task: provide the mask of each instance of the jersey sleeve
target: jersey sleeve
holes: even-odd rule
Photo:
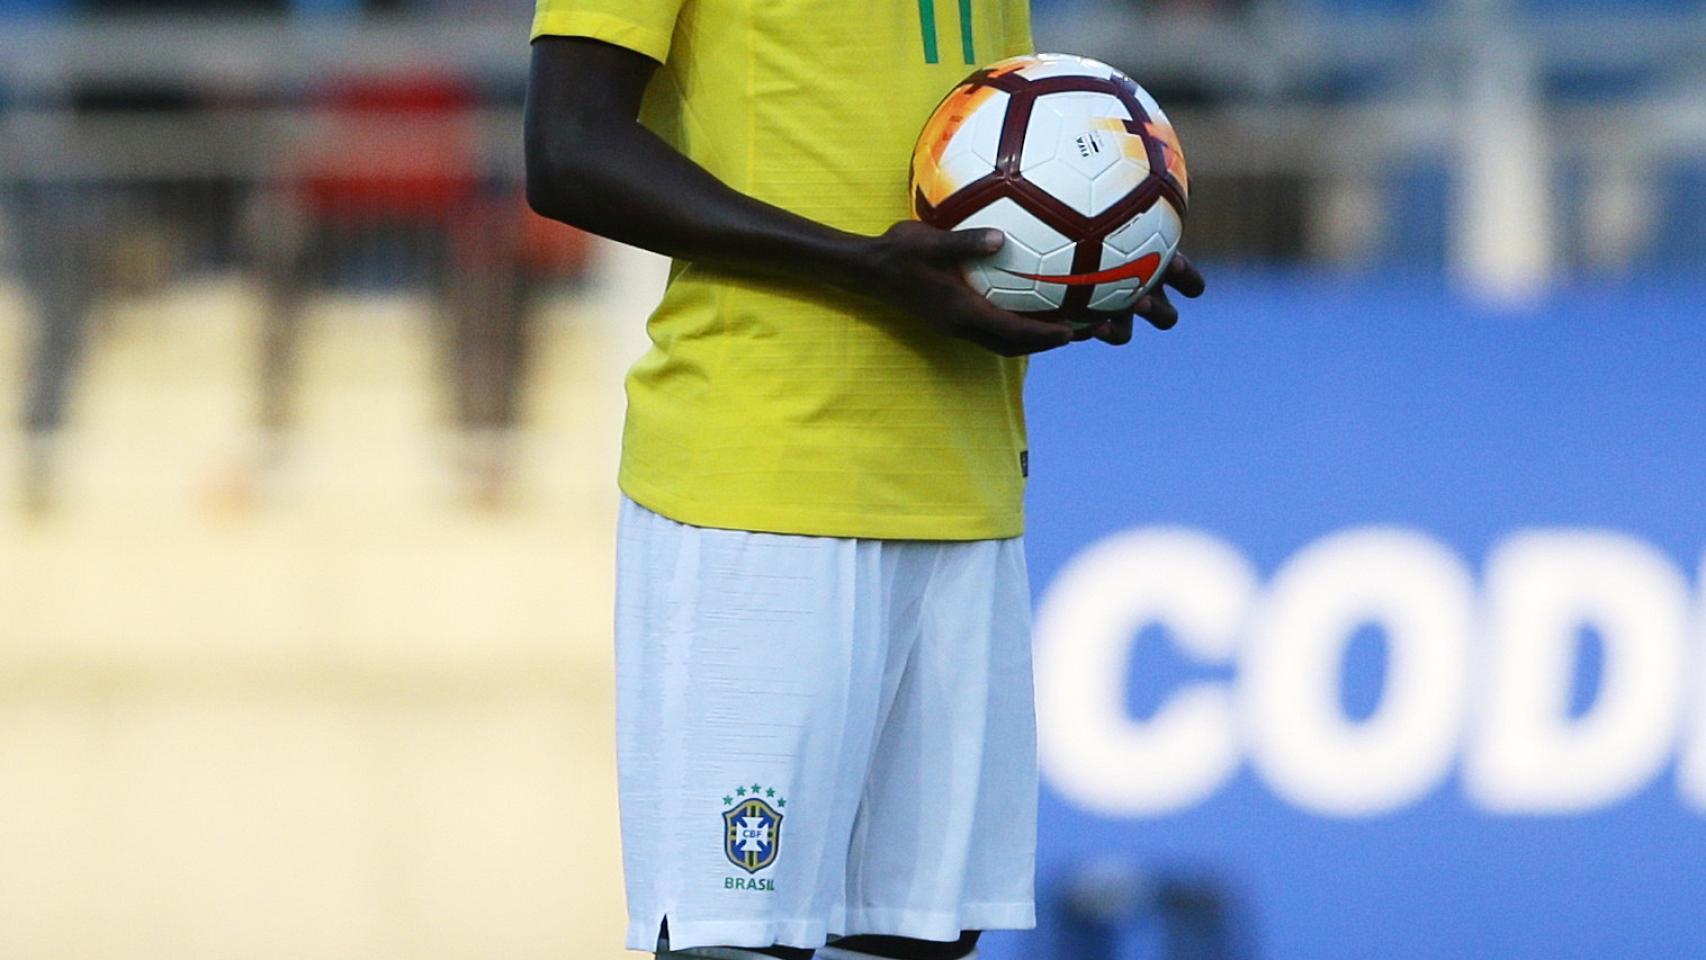
[[[532,31],[533,40],[543,36],[571,36],[591,38],[629,49],[661,62],[665,61],[671,45],[676,19],[685,0],[538,0]]]

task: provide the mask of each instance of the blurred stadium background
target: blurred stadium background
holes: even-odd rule
[[[1040,931],[990,938],[991,958],[1706,957],[1697,919],[1706,886],[1706,675],[1697,573],[1706,536],[1706,377],[1706,8],[1696,0],[1046,0],[1036,6],[1038,44],[1121,64],[1168,105],[1192,162],[1190,247],[1215,284],[1178,331],[1120,353],[1071,351],[1036,364],[1032,555],[1039,598],[1045,781]],[[536,220],[519,201],[519,121],[530,10],[524,0],[0,0],[0,954],[15,959],[620,957],[608,639],[620,382],[662,281],[661,262]]]

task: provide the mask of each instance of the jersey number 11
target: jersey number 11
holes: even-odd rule
[[[932,64],[940,62],[935,9],[935,0],[918,0],[924,55],[926,62]],[[958,0],[960,28],[964,61],[967,66],[977,64],[972,28],[972,0]]]

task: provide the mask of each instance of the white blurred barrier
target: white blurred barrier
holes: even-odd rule
[[[1465,114],[1458,125],[1456,231],[1453,255],[1454,272],[1472,295],[1519,305],[1540,296],[1557,274],[1555,208],[1552,198],[1551,158],[1535,63],[1519,43],[1508,37],[1482,43],[1469,70],[1464,93]]]
[[[466,510],[452,498],[429,402],[425,302],[408,297],[326,298],[311,311],[300,421],[281,485],[265,493],[244,488],[245,378],[255,303],[242,285],[224,282],[106,308],[107,333],[93,342],[74,417],[60,438],[64,505],[45,519],[0,509],[0,957],[24,959],[342,958],[620,957],[621,926],[609,678],[610,546],[620,385],[604,325],[640,327],[643,303],[609,297],[596,320],[579,300],[548,307],[516,505],[499,514]],[[16,361],[22,296],[5,295],[0,356]]]

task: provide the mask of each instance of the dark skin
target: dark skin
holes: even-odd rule
[[[965,285],[960,264],[998,251],[1005,237],[997,230],[946,231],[915,221],[898,222],[876,238],[827,227],[733,190],[636,122],[642,97],[659,64],[641,54],[588,38],[543,37],[533,44],[526,117],[527,188],[529,203],[537,213],[617,241],[676,258],[820,282],[883,302],[943,335],[968,341],[1005,356],[1029,355],[1093,337],[1117,346],[1133,339],[1133,316],[1099,318],[1075,335],[1065,324],[1022,316],[1000,309]],[[890,937],[853,937],[837,944],[881,956],[962,956],[976,944],[978,933],[968,931],[957,944],[933,944]],[[1161,284],[1136,303],[1136,315],[1165,331],[1178,323],[1178,312]],[[1174,256],[1162,283],[1191,298],[1204,292],[1204,279],[1184,256]],[[809,957],[811,952],[776,948],[764,952],[786,960]]]
[[[734,191],[638,123],[639,104],[658,62],[624,48],[585,38],[546,37],[534,42],[527,100],[526,133],[528,199],[535,212],[608,238],[676,258],[817,281],[880,301],[944,335],[965,340],[1007,357],[1037,353],[1091,337],[1119,346],[1132,340],[1133,317],[1101,317],[1075,336],[1065,324],[1022,316],[1000,309],[965,285],[960,264],[998,251],[1005,238],[995,230],[944,231],[916,221],[902,221],[877,238],[854,234],[820,224]],[[1175,326],[1179,313],[1161,284],[1136,303],[1136,314],[1161,331]],[[1174,256],[1162,282],[1187,298],[1201,295],[1203,277],[1184,256]]]

